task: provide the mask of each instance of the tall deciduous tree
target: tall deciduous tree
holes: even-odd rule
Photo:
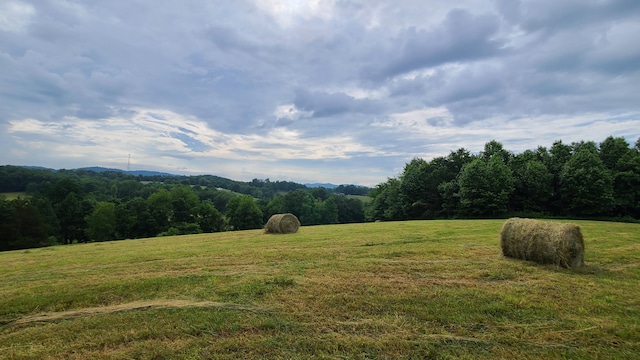
[[[197,222],[203,232],[207,233],[216,232],[220,232],[224,230],[224,220],[221,214],[210,201],[204,201],[197,207]]]
[[[501,156],[493,156],[487,161],[480,158],[473,161],[464,167],[460,175],[459,181],[460,193],[460,207],[463,214],[469,216],[475,217],[486,216],[496,216],[506,214],[507,212],[508,199],[514,188],[513,182],[513,177],[509,168],[505,165]]]
[[[428,177],[428,163],[424,160],[419,158],[415,158],[406,164],[403,173],[400,178],[400,193],[401,197],[398,200],[402,202],[402,206],[407,217],[411,219],[415,219],[422,218],[427,208],[427,198],[429,191],[427,179]]]
[[[489,161],[492,157],[498,157],[504,164],[508,163],[512,156],[511,153],[504,149],[503,144],[495,140],[492,140],[484,145],[484,151],[480,155],[485,161]]]
[[[174,216],[173,209],[172,199],[169,193],[164,189],[160,189],[155,193],[150,195],[147,200],[149,204],[151,211],[156,223],[160,228],[165,229],[169,228],[169,225],[173,219]]]
[[[85,218],[87,225],[86,231],[90,240],[101,241],[113,240],[115,238],[116,226],[116,217],[115,204],[108,202],[98,202],[95,206],[91,214],[87,215]]]
[[[372,220],[402,220],[405,216],[403,210],[402,203],[399,201],[400,197],[400,180],[396,178],[389,178],[386,182],[378,185],[372,190],[371,195],[374,198],[371,205],[372,209],[370,215]]]
[[[599,154],[604,166],[611,171],[617,171],[621,170],[618,164],[620,160],[621,160],[632,150],[629,146],[625,139],[620,137],[616,138],[609,136],[600,144],[599,150]]]
[[[523,211],[535,211],[537,212],[544,211],[549,201],[553,194],[553,176],[542,162],[535,160],[530,160],[525,166],[521,179],[522,189],[525,195]]]
[[[79,195],[73,192],[67,195],[62,201],[54,205],[55,212],[60,222],[61,233],[61,237],[64,242],[68,244],[72,243],[74,241],[86,241],[85,229],[86,225],[85,220],[85,216],[89,214],[91,210],[86,201]]]
[[[195,212],[199,202],[199,200],[197,196],[189,186],[179,185],[174,187],[169,191],[173,212],[173,216],[172,223],[175,225],[189,223],[193,223],[195,220]]]
[[[304,206],[308,193],[301,189],[296,189],[298,190],[291,191],[285,194],[283,199],[284,201],[284,205],[283,212],[291,213],[300,219],[302,223],[302,217],[304,210]]]
[[[227,217],[230,225],[232,226],[234,230],[239,230],[256,229],[261,228],[263,224],[262,213],[255,200],[252,196],[246,195],[239,195],[230,199],[227,205]]]
[[[339,217],[338,206],[336,202],[336,196],[332,195],[325,200],[318,203],[318,210],[320,217],[320,223],[325,224],[334,224],[339,222]]]
[[[510,201],[513,210],[517,211],[534,212],[540,212],[545,211],[550,200],[553,194],[553,176],[543,161],[544,158],[537,152],[527,150],[521,154],[514,156],[509,164],[514,176],[514,181],[515,188]]]
[[[4,198],[4,196],[0,195],[0,251],[12,250],[15,249],[14,244],[16,239],[20,238],[20,224],[19,219],[17,216],[15,208],[12,203]]]
[[[560,174],[560,191],[562,203],[566,208],[564,213],[584,216],[603,215],[607,214],[612,210],[613,200],[613,182],[610,173],[598,155],[596,149],[589,145],[580,144],[577,150],[565,164]]]
[[[553,195],[548,206],[552,213],[558,214],[562,213],[566,210],[566,206],[562,202],[561,194],[560,175],[565,164],[568,162],[572,155],[572,150],[571,146],[565,144],[559,140],[554,142],[549,151],[550,155],[551,155],[546,165],[553,175]]]
[[[638,210],[640,203],[640,152],[635,148],[631,148],[625,139],[620,137],[616,138],[609,136],[600,144],[599,153],[601,159],[605,167],[610,173],[613,180],[613,214],[617,216],[629,216],[636,217],[640,216],[640,211]]]

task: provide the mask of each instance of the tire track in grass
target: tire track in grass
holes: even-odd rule
[[[26,316],[5,322],[5,326],[20,325],[38,322],[55,322],[80,317],[114,313],[121,312],[140,311],[154,309],[202,308],[215,308],[262,313],[267,311],[266,308],[244,305],[233,303],[202,301],[158,299],[146,301],[138,301],[127,303],[114,305],[76,309],[67,311],[42,313]]]

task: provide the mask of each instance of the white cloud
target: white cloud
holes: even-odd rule
[[[388,118],[375,121],[373,125],[378,127],[389,128],[399,132],[404,132],[413,137],[421,137],[427,135],[431,135],[443,129],[452,128],[453,120],[452,114],[444,107],[426,108],[401,113],[391,114]]]
[[[277,23],[284,28],[287,28],[303,24],[303,22],[314,18],[318,18],[326,20],[332,17],[334,4],[334,0],[255,0],[256,6],[267,13],[274,18]]]
[[[40,151],[46,147],[50,156],[59,158],[72,157],[84,157],[89,162],[93,160],[99,163],[113,163],[130,153],[135,153],[138,161],[142,161],[148,166],[163,166],[166,157],[189,159],[203,158],[242,161],[255,161],[270,162],[288,160],[317,160],[350,159],[354,153],[378,154],[376,150],[358,143],[354,138],[346,135],[321,137],[313,139],[302,137],[299,132],[280,127],[271,128],[265,135],[225,134],[210,128],[208,124],[192,116],[186,116],[164,109],[151,109],[135,108],[128,117],[115,117],[98,120],[91,120],[75,118],[65,118],[63,122],[56,123],[30,119],[12,121],[7,132],[21,143],[23,152]],[[157,154],[162,154],[161,159],[155,158]],[[200,148],[194,150],[194,143]],[[190,160],[184,160],[186,166]]]
[[[273,113],[273,115],[276,119],[280,119],[297,120],[301,118],[313,116],[313,112],[305,111],[301,110],[296,107],[295,104],[287,104],[285,105],[278,105]]]
[[[631,143],[635,141],[638,134],[636,129],[640,129],[640,112],[614,114],[596,113],[569,116],[563,115],[552,115],[532,116],[510,119],[503,117],[492,117],[460,126],[453,123],[451,113],[445,108],[426,108],[393,115],[388,118],[376,121],[373,125],[388,133],[393,133],[396,138],[424,143],[423,153],[415,152],[415,156],[422,156],[428,158],[445,155],[450,151],[463,147],[474,152],[479,152],[487,141],[494,140],[502,142],[509,151],[520,152],[542,146],[550,147],[557,139],[569,143],[583,140],[602,141],[607,136],[625,137]]]

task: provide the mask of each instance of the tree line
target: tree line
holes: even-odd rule
[[[474,154],[463,148],[429,161],[416,158],[407,163],[399,176],[391,178],[372,189],[353,185],[340,186],[334,189],[310,188],[298,183],[254,179],[249,182],[239,182],[211,175],[189,176],[135,176],[113,171],[54,170],[0,165],[0,192],[22,192],[27,195],[10,200],[0,195],[0,251],[79,242],[114,240],[261,228],[272,214],[289,212],[297,216],[303,225],[351,223],[368,221],[449,218],[478,218],[514,216],[592,218],[612,218],[633,221],[640,219],[640,139],[631,147],[624,138],[608,137],[603,142],[583,141],[567,144],[557,140],[549,149],[543,146],[516,154],[505,149],[501,143],[494,140],[486,143],[482,152]],[[349,196],[369,194],[368,203]]]
[[[367,211],[368,220],[397,220],[414,219],[504,217],[510,215],[550,217],[640,219],[640,138],[633,147],[623,138],[610,136],[598,145],[592,141],[579,141],[569,145],[557,140],[549,149],[543,146],[516,154],[505,149],[501,143],[494,140],[486,143],[482,152],[474,155],[464,148],[453,151],[447,156],[438,157],[428,161],[416,158],[406,164],[401,174],[378,185],[371,192],[372,202]]]
[[[0,195],[0,251],[82,242],[140,238],[261,228],[273,213],[290,212],[299,217],[303,225],[356,222],[364,222],[364,206],[362,201],[348,197],[335,190],[360,192],[368,188],[347,186],[331,190],[323,188],[309,189],[298,183],[254,179],[244,183],[209,175],[195,176],[135,176],[113,171],[99,172],[84,170],[53,170],[0,165],[0,192],[20,192],[25,195],[10,200]]]

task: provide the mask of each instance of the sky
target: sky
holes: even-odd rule
[[[211,174],[247,182],[255,178],[305,183],[320,182],[374,186],[400,174],[406,163],[417,157],[428,161],[461,148],[477,153],[492,139],[516,153],[541,146],[550,147],[555,140],[601,142],[608,136],[623,137],[633,146],[640,134],[640,0],[463,0],[458,1],[388,0],[112,0],[108,1],[38,0],[0,0],[0,164],[42,166],[59,169],[98,166],[121,169],[160,171],[186,175]]]

